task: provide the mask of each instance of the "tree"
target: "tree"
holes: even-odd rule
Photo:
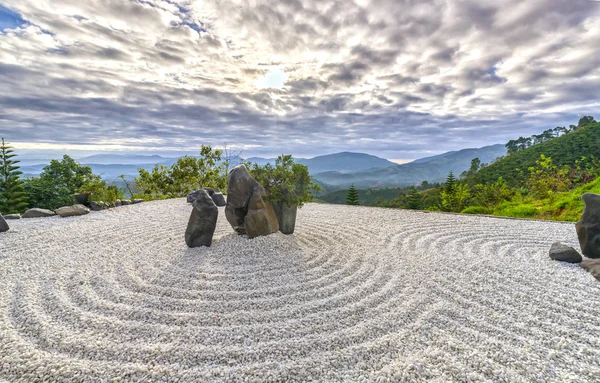
[[[448,174],[446,182],[444,185],[444,191],[449,194],[453,193],[456,187],[456,179],[454,175],[452,169]]]
[[[353,183],[348,191],[348,192],[346,200],[346,204],[349,205],[360,205],[359,201],[358,192]]]
[[[463,208],[466,202],[470,197],[470,191],[468,185],[457,183],[452,171],[450,171],[440,196],[441,198],[441,206],[444,211],[455,212],[460,212]]]
[[[14,159],[16,156],[12,147],[7,144],[2,137],[2,143],[0,147],[0,212],[7,214],[21,213],[27,209],[28,205],[25,192],[22,181],[19,176],[22,174],[17,164],[21,161]]]
[[[490,214],[497,205],[504,201],[509,201],[514,194],[514,190],[510,189],[501,176],[495,183],[479,184],[475,185],[474,201],[476,205],[484,207]]]
[[[415,210],[419,210],[423,209],[423,206],[421,196],[415,187],[411,188],[408,196],[407,207],[408,209]]]
[[[64,206],[73,205],[73,195],[83,191],[82,187],[87,184],[99,182],[101,177],[94,175],[91,168],[80,164],[66,154],[61,161],[56,160],[52,160],[49,165],[44,167],[39,177],[30,178],[24,181],[24,186],[30,205],[41,208],[54,209]]]
[[[579,120],[578,125],[578,127],[583,127],[597,122],[596,121],[593,116],[584,116]]]
[[[552,158],[541,154],[539,159],[535,161],[537,166],[528,168],[529,173],[529,177],[527,181],[527,186],[532,195],[536,198],[541,199],[554,197],[554,193],[568,191],[569,183],[568,175],[570,170],[568,166],[564,166],[560,168],[554,164]]]
[[[223,189],[227,187],[227,176],[223,171],[224,165],[221,161],[222,150],[217,149],[213,150],[211,146],[206,146],[202,145],[199,158],[185,156],[178,159],[176,163],[169,167],[162,165],[157,165],[150,171],[143,169],[138,169],[139,177],[135,177],[135,184],[138,190],[148,199],[172,198],[183,197],[190,193],[203,187],[210,187]]]

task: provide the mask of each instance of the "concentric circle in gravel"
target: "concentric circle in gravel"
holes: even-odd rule
[[[551,261],[547,250],[556,240],[578,247],[573,224],[512,220],[359,207],[309,204],[299,211],[296,234],[288,236],[279,233],[251,240],[233,234],[221,210],[212,248],[187,249],[183,236],[191,209],[181,198],[126,206],[81,217],[12,220],[10,232],[0,234],[0,382],[85,382],[114,381],[135,382],[281,381],[374,382],[378,381],[501,382],[597,382],[600,377],[600,283],[578,266]]]

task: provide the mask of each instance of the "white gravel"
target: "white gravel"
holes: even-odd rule
[[[555,240],[578,247],[574,225],[344,206],[310,204],[299,211],[296,235],[276,234],[251,240],[233,234],[221,209],[213,248],[187,249],[183,238],[191,207],[180,199],[126,206],[81,217],[30,219],[10,222],[11,231],[0,235],[0,381],[17,382],[138,382],[279,381],[412,382],[600,382],[600,283],[578,266],[550,261],[547,250]]]

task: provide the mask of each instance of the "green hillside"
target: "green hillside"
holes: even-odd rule
[[[546,157],[551,157],[554,164],[561,166],[565,165],[572,166],[583,156],[600,158],[600,123],[593,123],[574,132],[569,133],[504,157],[479,171],[474,177],[474,183],[491,183],[496,181],[501,176],[509,186],[520,186],[525,180],[527,176],[527,169],[532,166],[536,166],[536,162],[543,153]]]

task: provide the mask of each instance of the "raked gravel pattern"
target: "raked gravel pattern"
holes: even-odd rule
[[[487,218],[373,208],[310,204],[299,210],[296,234],[288,236],[276,234],[251,240],[233,234],[221,207],[213,248],[187,249],[183,237],[191,208],[182,198],[122,207],[75,218],[46,218],[11,221],[11,230],[0,235],[0,382],[267,382],[271,381],[380,382],[600,382],[600,283],[576,265],[559,263],[547,257],[550,244],[559,241],[578,247],[573,224]]]

